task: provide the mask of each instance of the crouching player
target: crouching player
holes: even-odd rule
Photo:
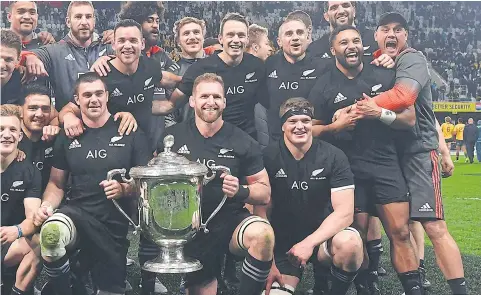
[[[265,166],[272,186],[271,203],[267,206],[254,208],[256,214],[263,216],[268,213],[275,235],[274,261],[267,281],[266,294],[292,294],[300,281],[306,262],[317,260],[330,266],[333,280],[329,294],[341,295],[346,294],[360,267],[363,260],[363,242],[356,229],[349,227],[353,221],[354,211],[354,180],[347,158],[342,151],[328,143],[313,138],[312,131],[313,106],[304,98],[292,98],[283,103],[280,109],[283,137],[277,142],[271,143],[264,151]],[[273,284],[275,280],[280,284]]]

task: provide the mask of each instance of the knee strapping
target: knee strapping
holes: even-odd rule
[[[272,287],[270,293],[272,295],[293,295],[295,291],[295,288],[289,285],[285,284],[284,287],[280,286],[277,282],[272,283]],[[265,291],[263,291],[261,295],[265,295]]]
[[[237,241],[239,248],[243,249],[243,250],[247,251],[247,249],[244,244],[243,240],[245,231],[249,225],[254,224],[252,223],[259,222],[264,223],[270,225],[270,223],[265,219],[258,216],[251,216],[244,220],[238,231],[237,236]]]
[[[54,261],[59,259],[66,254],[66,247],[74,243],[76,236],[76,229],[72,220],[67,216],[61,213],[54,213],[42,226],[40,236],[41,253],[43,257],[48,257]]]

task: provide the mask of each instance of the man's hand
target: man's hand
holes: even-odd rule
[[[22,150],[18,149],[17,148],[17,152],[16,161],[18,162],[22,162],[26,157],[26,155]]]
[[[234,176],[229,174],[224,173],[219,177],[224,179],[223,180],[222,190],[226,196],[227,195],[230,198],[234,197],[234,195],[238,192],[239,188],[239,180],[238,178]]]
[[[24,84],[29,81],[29,76],[28,74],[25,66],[18,65],[17,68],[18,71],[21,76],[21,83]]]
[[[38,36],[41,41],[44,44],[42,45],[52,44],[56,43],[56,41],[52,34],[50,32],[46,31],[41,31],[43,32],[38,33]]]
[[[13,243],[18,237],[18,230],[16,226],[4,226],[0,227],[0,241],[2,245],[8,244],[9,243]]]
[[[114,121],[116,121],[120,118],[121,120],[118,131],[121,136],[125,135],[123,134],[129,135],[132,131],[134,132],[137,130],[138,126],[137,122],[135,118],[131,113],[127,112],[119,112],[114,115]]]
[[[115,56],[108,55],[110,56],[102,56],[97,59],[91,67],[90,70],[91,72],[95,72],[99,75],[103,77],[108,75],[108,74],[111,70],[109,65],[108,62],[109,61],[113,58],[115,58]]]
[[[301,241],[293,246],[287,253],[289,262],[293,265],[297,267],[305,267],[308,261],[312,255],[313,253],[314,247],[315,246],[309,245],[303,241]]]
[[[101,34],[102,36],[102,43],[105,44],[112,44],[114,40],[114,30],[106,30]]]
[[[47,202],[44,202],[38,209],[34,217],[34,225],[38,227],[42,225],[53,213],[53,209],[51,205]]]
[[[58,126],[48,125],[43,127],[43,134],[41,139],[44,141],[51,141],[58,135],[60,131],[60,127]]]
[[[33,76],[40,77],[49,76],[45,68],[43,63],[37,56],[33,54],[30,54],[26,56],[26,60],[25,64],[27,71],[28,75]]]
[[[367,95],[363,93],[363,99],[356,102],[356,110],[355,112],[358,117],[360,117],[356,119],[378,119],[381,117],[382,109],[383,108],[379,107],[373,99]]]
[[[353,106],[349,106],[344,108],[337,111],[334,115],[332,119],[334,127],[337,132],[345,129],[350,130],[354,129],[356,125],[357,121],[354,110],[353,111]]]
[[[386,54],[383,54],[378,57],[378,58],[373,60],[371,63],[372,64],[378,66],[379,66],[390,69],[395,67],[395,62],[390,56]]]
[[[64,123],[64,129],[67,136],[67,137],[72,138],[80,136],[84,131],[85,129],[81,120],[74,114],[70,112],[69,112],[65,114],[63,119]]]
[[[103,188],[105,193],[107,197],[107,199],[117,199],[123,196],[123,189],[121,185],[118,181],[114,180],[106,181],[108,180],[103,180],[99,185]]]
[[[274,262],[273,261],[270,272],[266,281],[265,294],[265,295],[269,295],[271,290],[272,285],[274,282],[278,282],[280,286],[284,287],[284,284],[282,276],[280,272],[276,266]]]
[[[443,153],[441,156],[441,163],[442,173],[442,177],[445,178],[452,176],[452,175],[454,171],[454,166],[453,162],[449,153],[445,155]]]

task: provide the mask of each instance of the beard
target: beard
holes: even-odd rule
[[[143,35],[144,38],[147,46],[149,47],[154,46],[158,44],[160,38],[159,33],[157,30],[157,37],[153,36],[152,32],[144,32]]]
[[[222,113],[222,112],[220,109],[215,112],[215,114],[212,114],[210,111],[208,115],[207,112],[202,110],[203,109],[196,109],[195,112],[198,117],[203,121],[207,123],[212,123],[214,122],[221,117]]]
[[[92,38],[93,34],[93,30],[89,30],[88,33],[88,34],[83,33],[86,31],[75,30],[77,31],[72,30],[72,35],[78,40],[84,42]]]
[[[336,18],[334,17],[330,19],[330,25],[331,23],[334,29],[338,27],[343,25],[352,26],[354,23],[354,18],[351,16],[347,16],[347,23],[343,24],[339,24]]]

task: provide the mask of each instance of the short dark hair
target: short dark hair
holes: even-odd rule
[[[127,1],[122,7],[119,16],[120,20],[127,19],[132,19],[141,24],[149,19],[147,18],[154,14],[158,15],[161,20],[164,16],[164,9],[163,5],[161,1],[146,1],[148,2],[140,1]]]
[[[458,123],[463,123],[464,122],[463,118],[458,118]]]
[[[355,27],[351,25],[342,25],[337,27],[331,32],[330,36],[329,41],[331,48],[333,45],[333,43],[339,33],[340,33],[347,30],[352,30],[356,31],[359,35],[361,35],[358,29]]]
[[[10,5],[9,3],[8,12],[11,13],[12,13],[13,10],[12,9],[15,4],[19,2],[25,2],[23,1],[11,1]],[[35,1],[28,1],[26,2],[31,2],[35,4],[36,8],[37,11],[37,5]]]
[[[248,22],[244,16],[238,13],[229,13],[225,15],[221,22],[220,27],[220,33],[222,36],[224,24],[228,21],[237,21],[241,22],[245,24],[247,29],[249,27],[249,23]]]
[[[307,28],[311,27],[312,29],[312,22],[311,18],[307,12],[300,10],[296,10],[294,11],[289,13],[286,18],[286,22],[288,20],[299,20],[303,22],[306,26]]]
[[[324,11],[326,12],[328,11],[330,6],[329,5],[329,1],[325,1],[324,4]],[[356,8],[356,4],[355,1],[349,1],[354,8]]]
[[[14,49],[17,51],[17,57],[19,57],[22,50],[22,45],[20,37],[14,32],[12,30],[6,29],[1,29],[0,34],[1,35],[0,40],[0,45],[3,46]]]
[[[38,82],[32,82],[34,83],[29,83],[23,86],[21,92],[21,97],[20,102],[22,105],[26,103],[26,98],[31,95],[43,95],[48,96],[50,101],[51,92],[46,85]]]
[[[130,27],[134,27],[138,28],[142,36],[142,26],[136,21],[132,19],[122,19],[115,25],[114,30],[114,36],[117,30],[117,29],[121,28]]]
[[[76,81],[74,87],[74,94],[77,95],[78,95],[78,90],[80,85],[84,83],[92,83],[99,80],[103,83],[105,89],[107,92],[107,86],[103,78],[95,72],[87,72],[89,73],[82,74]]]

